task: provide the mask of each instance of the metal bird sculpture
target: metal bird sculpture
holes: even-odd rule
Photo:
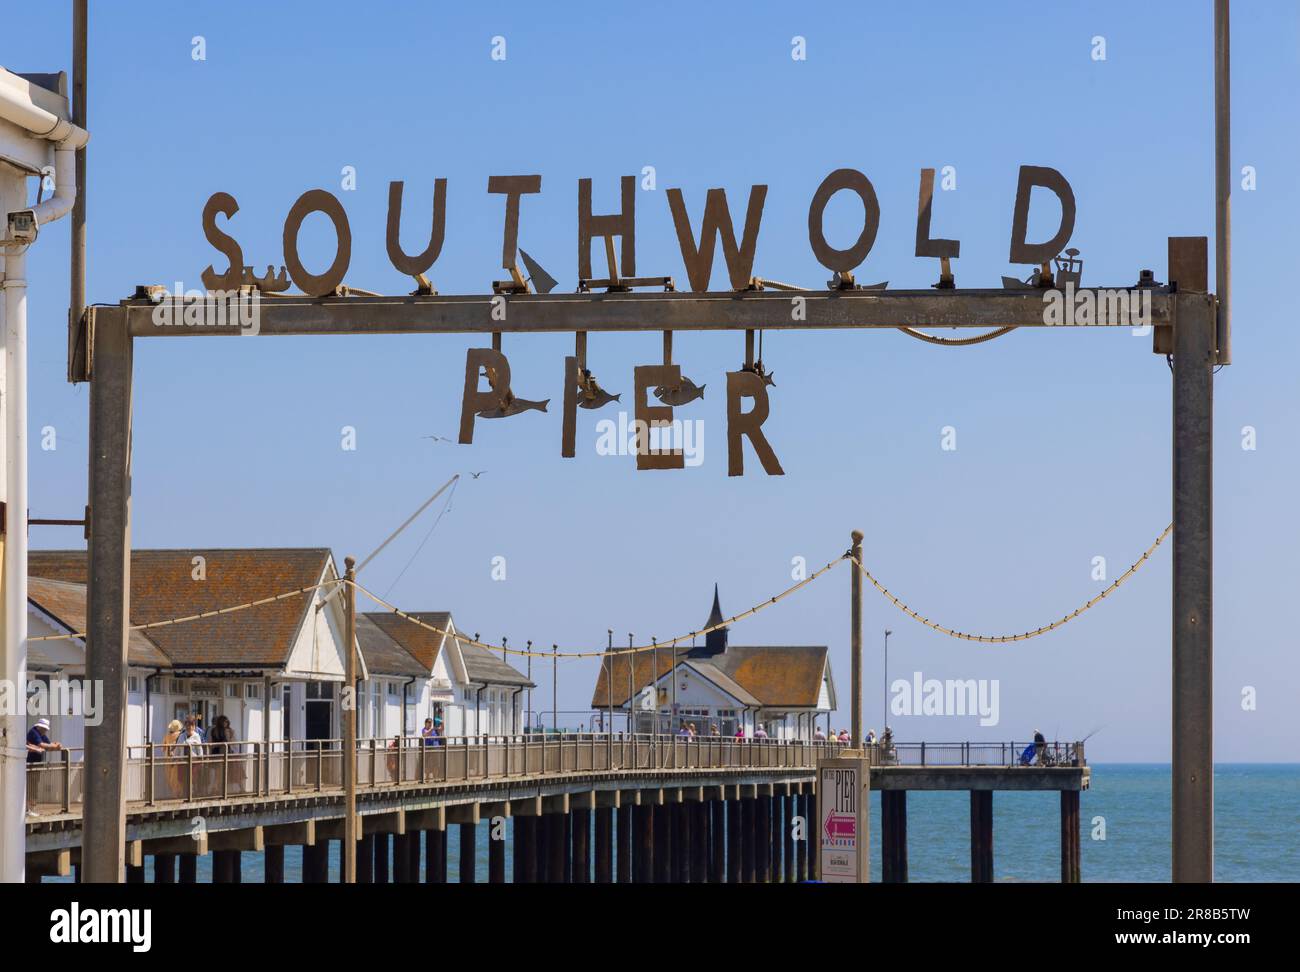
[[[677,385],[670,387],[666,385],[662,385],[655,388],[653,394],[663,405],[678,406],[684,405],[704,395],[705,385],[696,386],[689,378],[683,377]]]

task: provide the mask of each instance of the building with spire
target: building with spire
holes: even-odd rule
[[[818,722],[829,730],[830,712],[837,707],[827,646],[744,646],[731,644],[716,585],[703,645],[606,655],[592,696],[593,724],[608,722],[610,710],[637,733],[675,733],[684,725],[693,724],[699,734],[733,736],[740,730],[750,739],[761,726],[769,739],[812,739]]]

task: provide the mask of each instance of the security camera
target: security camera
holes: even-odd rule
[[[23,210],[8,213],[8,231],[4,242],[11,244],[31,244],[36,240],[38,233],[37,219],[33,210]]]

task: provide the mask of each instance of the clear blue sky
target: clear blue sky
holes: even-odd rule
[[[1165,279],[1167,236],[1213,234],[1211,3],[863,5],[503,5],[459,11],[424,3],[274,5],[203,2],[92,5],[89,295],[111,303],[142,283],[199,285],[199,271],[219,258],[203,240],[199,213],[212,191],[233,192],[246,263],[280,265],[282,219],[301,191],[327,187],[343,199],[355,234],[350,285],[395,294],[411,289],[384,254],[387,183],[406,179],[409,213],[426,209],[435,176],[449,179],[446,248],[430,275],[442,293],[484,293],[499,272],[502,198],[485,193],[488,174],[542,173],[543,193],[524,202],[520,243],[569,289],[575,284],[577,179],[594,177],[598,210],[616,207],[618,178],[655,165],[659,188],[638,194],[638,272],[685,278],[664,190],[681,186],[696,222],[708,187],[725,186],[737,212],[754,182],[770,185],[755,273],[816,287],[826,279],[805,238],[808,201],[827,172],[848,165],[870,175],[882,205],[879,238],[858,279],[924,288],[937,278],[937,262],[912,257],[918,170],[955,165],[958,190],[936,194],[935,234],[960,238],[959,286],[996,286],[1005,263],[1018,165],[1056,166],[1075,187],[1085,284],[1127,286],[1147,267]],[[322,545],[363,556],[454,471],[478,470],[391,596],[407,609],[450,609],[461,627],[513,643],[601,647],[607,628],[662,638],[703,623],[715,579],[730,614],[788,585],[793,556],[824,564],[861,528],[870,568],[924,613],[960,629],[1000,633],[1040,626],[1096,593],[1091,559],[1104,555],[1113,579],[1170,520],[1170,372],[1145,339],[1119,330],[1021,333],[970,350],[932,348],[891,332],[771,334],[764,356],[777,375],[767,430],[787,475],[726,477],[724,374],[742,360],[741,335],[679,335],[675,357],[708,394],[678,414],[705,421],[705,465],[676,473],[636,472],[631,459],[595,455],[595,423],[614,409],[580,416],[578,458],[560,459],[560,411],[480,424],[473,447],[422,439],[456,432],[467,338],[387,337],[145,341],[137,343],[133,542],[138,546]],[[1235,361],[1216,384],[1216,755],[1223,760],[1294,760],[1300,672],[1293,618],[1298,531],[1294,309],[1268,292],[1293,283],[1300,25],[1294,2],[1237,4],[1234,26],[1234,167],[1255,166],[1258,190],[1234,192]],[[1000,679],[1001,725],[986,730],[963,718],[895,719],[900,739],[1023,738],[1034,728],[1072,738],[1104,725],[1090,745],[1092,759],[1169,759],[1170,552],[1167,546],[1117,596],[1059,632],[1016,646],[974,646],[932,633],[867,592],[867,725],[881,726],[880,632],[891,627],[890,675]],[[31,452],[33,512],[74,516],[86,501],[86,387],[65,384],[67,223],[49,229],[31,255],[31,428],[56,427],[58,449]],[[732,632],[738,643],[829,643],[842,700],[848,700],[848,572],[843,570]],[[66,3],[10,9],[0,62],[18,72],[67,69],[71,36]],[[559,400],[568,335],[506,339],[518,395]],[[591,338],[590,363],[604,386],[630,400],[633,365],[659,361],[659,335]],[[380,592],[391,586],[428,529],[417,524],[361,577]],[[561,708],[586,707],[596,665],[561,665]],[[309,221],[303,253],[317,270],[329,260],[330,232]],[[840,198],[831,209],[831,242],[851,240],[853,209]],[[77,543],[76,532],[39,528],[34,545]],[[790,59],[792,36],[807,37],[807,61]],[[339,448],[343,425],[357,428],[357,451]],[[357,190],[339,191],[345,165],[357,167]],[[492,36],[507,38],[507,60],[490,59]],[[939,449],[945,425],[957,428],[957,451]],[[491,580],[492,557],[507,557],[507,580]],[[1242,711],[1242,687],[1257,688],[1258,710]],[[1240,448],[1244,425],[1257,428],[1257,451]],[[206,61],[190,58],[195,35],[206,38]],[[1092,60],[1094,36],[1106,38],[1106,60]],[[538,683],[549,707],[549,665]]]

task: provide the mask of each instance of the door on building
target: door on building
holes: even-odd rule
[[[306,740],[333,739],[334,683],[326,682],[308,682],[306,686],[305,725],[304,735]]]

